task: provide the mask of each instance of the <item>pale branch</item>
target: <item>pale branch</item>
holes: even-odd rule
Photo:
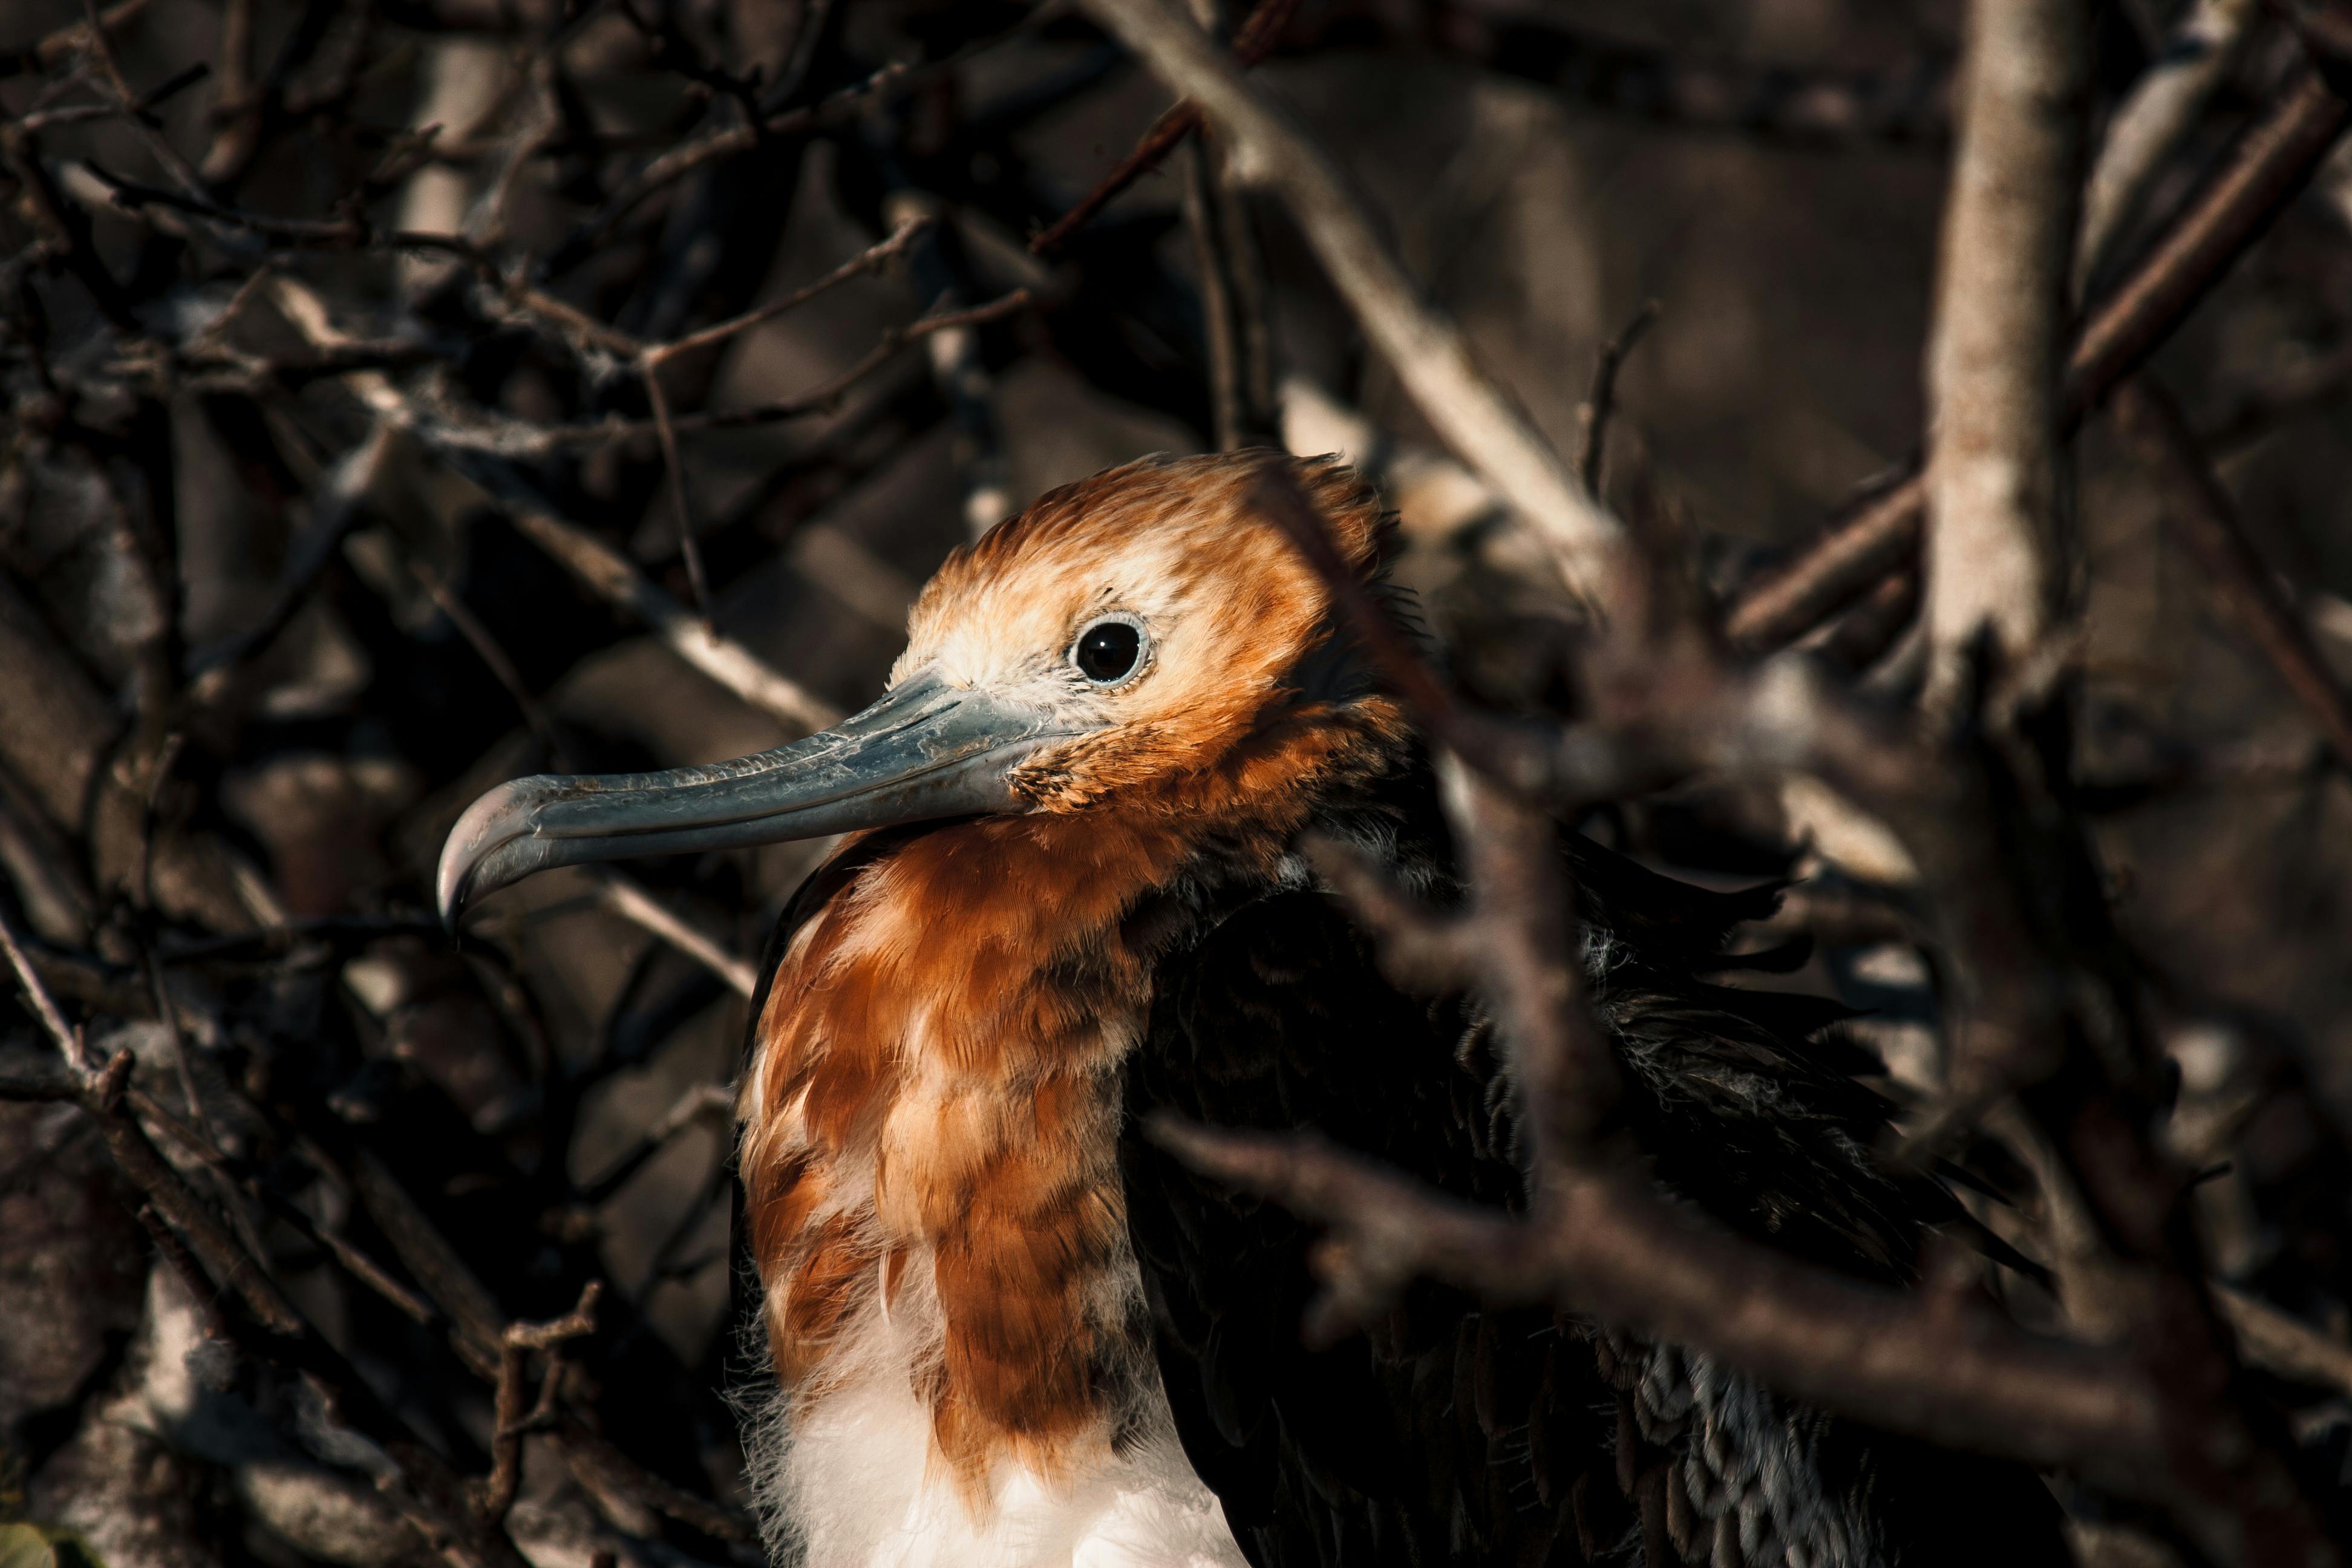
[[[2089,17],[2086,0],[1971,0],[1956,142],[1944,220],[1927,378],[1933,446],[1927,469],[1924,608],[1930,639],[1929,703],[1945,710],[1959,700],[1986,633],[2008,669],[2018,668],[2048,634],[2063,574],[2057,546],[2059,359],[2066,301],[2066,270],[2077,205],[2082,126],[2087,110]]]
[[[2235,1338],[2243,1361],[2280,1377],[2328,1390],[2341,1397],[2352,1397],[2352,1348],[2236,1287],[2217,1283],[2210,1288],[2213,1300]]]
[[[1591,605],[1601,603],[1601,578],[1623,532],[1615,519],[1593,503],[1513,400],[1477,366],[1459,328],[1427,306],[1325,150],[1241,73],[1195,25],[1158,0],[1081,0],[1087,10],[1147,61],[1172,87],[1201,104],[1213,124],[1260,168],[1268,185],[1284,198],[1337,289],[1433,428],[1548,542],[1569,588]]]
[[[42,1025],[77,1079],[87,1083],[97,1072],[81,1031],[68,1026],[25,950],[5,908],[0,908],[0,941],[28,1012]]]
[[[755,966],[727,950],[724,945],[676,914],[634,879],[608,868],[599,874],[605,904],[616,913],[664,941],[708,968],[739,995],[749,1001],[757,987]]]
[[[515,527],[594,593],[639,619],[691,666],[745,701],[803,733],[825,728],[841,718],[841,711],[774,668],[738,641],[720,633],[646,577],[609,545],[546,510],[506,498],[508,515]]]

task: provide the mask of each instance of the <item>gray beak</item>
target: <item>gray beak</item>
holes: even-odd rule
[[[439,860],[436,894],[443,921],[452,929],[467,903],[546,868],[631,857],[751,846],[950,816],[1019,809],[1006,773],[1041,744],[1070,732],[1047,714],[918,675],[837,726],[785,746],[719,764],[639,774],[526,777],[500,785],[478,799],[455,825]]]

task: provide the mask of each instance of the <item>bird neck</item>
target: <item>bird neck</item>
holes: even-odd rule
[[[1155,959],[1198,917],[1201,887],[1280,879],[1288,843],[1337,773],[1365,777],[1393,763],[1393,734],[1343,749],[1322,737],[1306,756],[1267,748],[1244,778],[1218,784],[1220,810],[1100,811],[968,820],[866,846],[786,944],[762,1010],[744,1091],[742,1163],[751,1243],[765,1291],[766,1329],[796,1430],[827,1400],[863,1379],[906,1377],[928,1415],[934,1449],[975,1492],[1007,1458],[1049,1476],[1087,1463],[1160,1402],[1117,1169],[1121,1063],[1145,1027]]]

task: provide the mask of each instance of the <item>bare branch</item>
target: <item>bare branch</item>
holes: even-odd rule
[[[0,909],[0,941],[30,1014],[41,1024],[79,1080],[89,1081],[96,1071],[80,1030],[68,1026],[41,978],[25,951],[5,909]]]
[[[752,705],[802,731],[824,729],[840,718],[840,711],[770,666],[739,642],[722,635],[641,574],[613,548],[550,512],[529,505],[512,505],[508,512],[515,526],[593,592],[643,621],[688,664]]]
[[[1483,933],[1474,915],[1442,912],[1424,906],[1370,858],[1339,840],[1316,833],[1302,840],[1299,848],[1358,924],[1374,938],[1381,971],[1400,987],[1423,995],[1469,988],[1478,969],[1476,948]]]
[[[2116,396],[2116,415],[2138,453],[2163,484],[2165,507],[2210,587],[2315,722],[2344,769],[2352,772],[2352,700],[2315,645],[2299,612],[2249,541],[2228,495],[2200,453],[2195,437],[2167,394],[2144,375],[2126,383]]]
[[[530,1352],[548,1352],[565,1342],[595,1331],[595,1310],[602,1290],[601,1283],[593,1279],[584,1286],[575,1308],[564,1317],[540,1323],[510,1323],[502,1333],[495,1401],[492,1473],[478,1486],[476,1511],[486,1525],[499,1525],[511,1510],[521,1479],[522,1438],[532,1426],[534,1415],[542,1423],[551,1415],[560,1381],[558,1364],[551,1359],[537,1412],[524,1410],[523,1387]]]
[[[1541,1227],[1446,1200],[1372,1163],[1336,1152],[1318,1138],[1221,1133],[1180,1123],[1159,1123],[1152,1134],[1192,1163],[1339,1228],[1319,1261],[1339,1312],[1321,1317],[1326,1333],[1361,1318],[1405,1280],[1423,1274],[1457,1282],[1499,1302],[1543,1300],[1706,1351],[1792,1394],[1932,1440],[2075,1470],[2130,1496],[2161,1497],[2166,1484],[2157,1395],[2116,1353],[2026,1336],[1954,1296],[1909,1297],[1840,1279],[1702,1225],[1646,1190],[1638,1177],[1605,1171],[1560,1177]]]
[[[632,879],[608,869],[600,874],[607,907],[674,946],[716,973],[733,992],[749,1000],[757,987],[755,966],[728,952],[721,944],[676,915]]]
[[[1202,111],[1188,98],[1165,110],[1126,156],[1078,204],[1029,242],[1030,253],[1042,257],[1055,254],[1113,200],[1160,163],[1202,124]],[[1261,63],[1272,54],[1297,5],[1297,0],[1259,0],[1232,40],[1234,64],[1244,70]]]
[[[1625,361],[1662,311],[1659,300],[1648,300],[1629,322],[1604,344],[1598,354],[1586,400],[1579,407],[1579,419],[1584,432],[1578,471],[1587,491],[1599,501],[1604,491],[1604,463],[1608,428],[1614,406],[1616,379]]]
[[[2056,543],[2059,349],[2066,299],[2066,265],[2074,226],[2082,121],[2086,109],[2088,14],[2081,0],[1972,0],[1958,131],[1943,232],[1927,377],[1934,448],[1928,470],[1925,611],[1930,635],[1930,704],[1948,707],[1968,679],[1972,650],[1986,629],[2009,669],[2024,660],[2046,634],[2062,579]]]
[[[2217,1284],[2212,1289],[2213,1300],[2228,1322],[2245,1362],[2282,1377],[2327,1389],[2340,1395],[2352,1395],[2352,1349],[2252,1295],[2231,1286]]]
[[[1333,282],[1432,426],[1549,542],[1567,584],[1589,605],[1600,603],[1601,577],[1622,531],[1614,519],[1593,504],[1513,401],[1476,366],[1458,329],[1425,306],[1326,153],[1237,70],[1196,26],[1156,0],[1082,0],[1087,9],[1180,91],[1201,103],[1213,123],[1265,170],[1268,182],[1285,197]]]

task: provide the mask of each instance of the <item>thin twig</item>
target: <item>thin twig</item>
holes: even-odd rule
[[[707,627],[714,622],[710,591],[695,531],[687,476],[667,397],[663,388],[658,360],[640,360],[649,411],[657,433],[680,557],[685,566],[695,613]]]
[[[1577,411],[1584,437],[1577,471],[1587,492],[1598,500],[1604,495],[1604,466],[1607,433],[1614,407],[1616,380],[1626,359],[1661,313],[1660,301],[1652,299],[1606,343],[1598,353],[1586,399]]]
[[[580,1201],[592,1206],[603,1204],[624,1186],[681,1132],[699,1122],[716,1121],[723,1124],[733,1113],[736,1099],[732,1085],[698,1084],[687,1089],[670,1109],[648,1127],[634,1145],[597,1176],[583,1184]]]
[[[219,60],[215,71],[216,92],[211,113],[215,126],[214,139],[206,154],[203,173],[210,178],[220,179],[243,162],[243,144],[257,121],[251,114],[255,91],[253,70],[256,0],[225,0],[218,39]]]
[[[745,311],[728,320],[665,342],[645,345],[640,357],[656,365],[677,356],[720,343],[753,327],[788,312],[858,277],[882,269],[901,257],[937,220],[923,214],[899,222],[887,236],[814,280],[780,299]]]
[[[73,55],[89,47],[89,23],[85,20],[62,26],[42,37],[30,52],[31,60],[40,70],[53,69]],[[108,35],[121,30],[148,10],[153,0],[119,0],[100,14],[99,26]]]
[[[840,711],[771,666],[740,643],[723,635],[645,576],[614,548],[545,510],[527,504],[509,504],[508,514],[516,527],[592,591],[640,619],[687,662],[746,701],[803,732],[824,729],[841,717]]]
[[[77,1079],[87,1081],[95,1075],[82,1032],[68,1026],[43,981],[26,954],[5,908],[0,908],[0,948],[4,948],[22,994],[33,1015],[48,1034]]]
[[[1140,137],[1131,151],[1075,206],[1029,242],[1030,253],[1045,258],[1058,250],[1115,198],[1159,164],[1202,123],[1202,110],[1188,98],[1167,109]],[[1299,0],[1259,0],[1236,33],[1232,45],[1233,62],[1240,68],[1253,68],[1272,55]]]
[[[530,689],[521,674],[488,628],[435,569],[412,555],[409,569],[438,609],[465,639],[515,704],[527,727],[551,754],[562,751],[562,742],[545,709]]]
[[[83,0],[83,40],[118,102],[129,111],[129,119],[159,163],[187,195],[202,198],[205,187],[198,172],[137,109],[143,96],[132,90],[123,72],[113,46],[110,30],[94,0]]]
[[[2303,619],[2248,538],[2230,498],[2200,452],[2195,437],[2171,399],[2145,374],[2124,384],[2114,398],[2116,417],[2139,454],[2162,482],[2164,504],[2208,584],[2324,735],[2342,768],[2352,773],[2352,700],[2314,643]]]
[[[2244,1361],[2276,1375],[2329,1390],[2341,1397],[2352,1397],[2352,1348],[2310,1327],[2275,1307],[2237,1288],[2217,1283],[2211,1288],[2214,1300],[2231,1327]]]
[[[686,468],[678,450],[677,428],[662,380],[662,369],[672,358],[718,344],[803,304],[847,280],[882,268],[899,257],[934,221],[926,215],[900,222],[890,235],[816,280],[782,299],[668,342],[644,346],[636,358],[660,446],[680,552],[698,615],[708,624],[712,616],[710,591],[694,525]]]
[[[746,1001],[751,997],[758,984],[754,965],[727,951],[725,947],[671,911],[632,879],[609,869],[599,874],[607,907],[703,964]]]
[[[499,1525],[511,1510],[520,1483],[522,1440],[534,1423],[523,1405],[523,1388],[530,1352],[546,1352],[569,1340],[594,1332],[595,1310],[602,1290],[601,1282],[592,1279],[584,1287],[573,1310],[561,1318],[540,1323],[516,1322],[502,1332],[494,1410],[493,1469],[477,1490],[477,1512],[485,1525]],[[551,1364],[538,1414],[542,1420],[551,1413],[553,1394],[559,1384],[555,1369]]]

